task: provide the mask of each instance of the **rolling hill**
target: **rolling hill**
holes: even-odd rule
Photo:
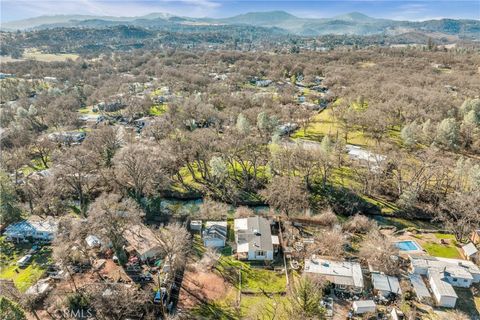
[[[1,27],[3,31],[42,29],[47,29],[59,27],[85,27],[94,28],[108,27],[120,25],[127,25],[152,29],[160,29],[176,28],[180,25],[192,25],[197,24],[218,26],[219,25],[244,25],[280,29],[288,33],[303,36],[314,36],[330,34],[339,35],[345,34],[352,35],[398,34],[411,32],[438,33],[466,38],[480,39],[480,20],[463,20],[447,19],[420,21],[401,21],[373,18],[358,12],[354,12],[330,18],[302,18],[283,11],[270,11],[268,12],[251,12],[227,18],[218,19],[210,18],[194,18],[173,16],[165,13],[153,13],[139,17],[122,17],[69,15],[44,16],[22,20],[2,23]]]

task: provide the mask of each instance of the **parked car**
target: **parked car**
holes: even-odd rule
[[[26,267],[29,263],[32,257],[32,255],[30,254],[28,254],[24,256],[19,260],[17,261],[17,265],[21,267]]]
[[[125,272],[128,273],[139,273],[141,271],[141,267],[139,265],[133,264],[128,264],[125,269]]]
[[[333,317],[334,313],[333,303],[333,299],[334,298],[328,297],[326,298],[320,302],[321,306],[325,308],[326,310],[326,316],[329,317]]]
[[[59,270],[61,271],[55,272],[50,274],[50,278],[57,280],[60,280],[65,279],[66,275],[64,270]]]
[[[167,299],[167,292],[166,288],[162,287],[160,289],[156,291],[154,298],[154,302],[155,304],[159,304],[161,303],[164,305],[166,305]]]

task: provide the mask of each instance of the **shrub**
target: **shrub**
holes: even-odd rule
[[[352,217],[350,217],[343,227],[344,230],[355,233],[366,233],[370,231],[376,224],[376,222],[363,215],[362,215],[357,214]]]

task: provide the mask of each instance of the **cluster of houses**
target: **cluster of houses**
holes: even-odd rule
[[[272,235],[271,221],[256,215],[255,217],[242,218],[234,220],[233,227],[235,238],[234,250],[237,258],[241,260],[258,261],[270,261],[274,260],[274,254],[278,252],[280,244],[278,235]],[[198,220],[192,220],[189,227],[193,231],[201,231],[203,242],[205,247],[222,248],[226,246],[228,235],[227,221],[207,221],[202,231],[202,221]]]
[[[420,253],[418,254],[409,254],[408,258],[410,262],[408,279],[418,300],[423,303],[448,308],[455,308],[459,298],[454,287],[469,288],[476,283],[480,283],[480,269],[474,262],[460,259],[452,259],[435,257]],[[363,273],[361,266],[358,262],[328,260],[313,256],[305,260],[304,272],[318,276],[329,281],[334,287],[335,291],[341,294],[346,292],[352,295],[361,295],[365,290]],[[377,301],[384,301],[393,300],[403,294],[398,277],[376,272],[371,272],[372,287]],[[373,299],[369,304],[374,304]]]
[[[471,261],[456,259],[439,258],[426,255],[415,255],[413,254],[409,256],[411,263],[411,272],[414,279],[412,283],[416,293],[423,299],[428,300],[428,296],[426,286],[427,282],[438,306],[454,308],[458,297],[453,287],[469,288],[474,283],[480,283],[480,268]]]
[[[408,276],[402,277],[407,286],[415,293],[416,299],[423,303],[449,308],[455,308],[459,298],[454,288],[470,288],[473,284],[480,283],[480,269],[478,265],[478,246],[480,242],[480,229],[472,233],[471,242],[463,247],[464,254],[467,259],[452,259],[429,256],[422,251],[420,246],[413,241],[401,241],[400,255],[409,261]],[[403,294],[400,281],[398,277],[377,272],[364,270],[358,261],[340,261],[312,255],[304,260],[304,272],[321,277],[331,283],[335,293],[341,297],[345,295],[352,298],[356,313],[375,311],[376,303],[394,300]],[[273,261],[280,249],[280,237],[272,233],[275,223],[261,216],[233,219],[234,243],[232,243],[233,251],[238,259],[252,261]],[[15,242],[31,242],[50,243],[54,238],[59,224],[53,219],[42,219],[38,217],[32,217],[27,220],[9,225],[4,231],[7,240]],[[151,230],[143,225],[134,225],[122,234],[126,243],[125,250],[130,257],[135,256],[141,261],[147,261],[161,257],[162,253],[161,243]],[[189,225],[192,232],[200,232],[205,247],[221,249],[228,245],[229,229],[227,221],[210,221],[192,220]],[[84,239],[90,248],[103,246],[101,240],[93,234]],[[367,291],[365,277],[370,278],[374,296],[374,300],[361,300],[362,297],[373,297]],[[403,250],[409,248],[410,252]]]

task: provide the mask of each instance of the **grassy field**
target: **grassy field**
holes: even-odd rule
[[[264,291],[267,292],[284,292],[286,289],[286,279],[284,273],[278,273],[274,271],[270,270],[252,268],[250,269],[246,269],[242,274],[242,291],[255,292],[259,293]]]
[[[58,62],[65,61],[68,59],[75,60],[80,56],[76,54],[52,54],[44,53],[37,49],[31,48],[32,49],[27,49],[24,51],[23,58],[27,60],[35,60],[43,62]]]
[[[333,137],[342,137],[344,136],[342,127],[339,121],[336,120],[333,116],[332,109],[329,108],[314,116],[310,124],[305,131],[301,128],[291,136],[294,138],[299,138],[316,141],[320,141],[327,134]],[[362,146],[372,146],[374,142],[369,139],[359,130],[353,130],[348,135],[348,139],[347,143]]]
[[[397,205],[384,199],[382,199],[378,197],[373,198],[373,197],[362,196],[362,198],[380,208],[382,213],[385,214],[389,214],[393,213],[398,210],[398,209]]]
[[[6,241],[2,238],[0,241],[0,279],[13,280],[17,288],[22,292],[26,290],[41,278],[45,271],[45,265],[50,262],[51,250],[49,247],[43,247],[40,251],[33,255],[31,263],[25,268],[20,268],[15,264],[20,258],[26,254],[31,247],[31,244],[21,244],[15,245]]]

